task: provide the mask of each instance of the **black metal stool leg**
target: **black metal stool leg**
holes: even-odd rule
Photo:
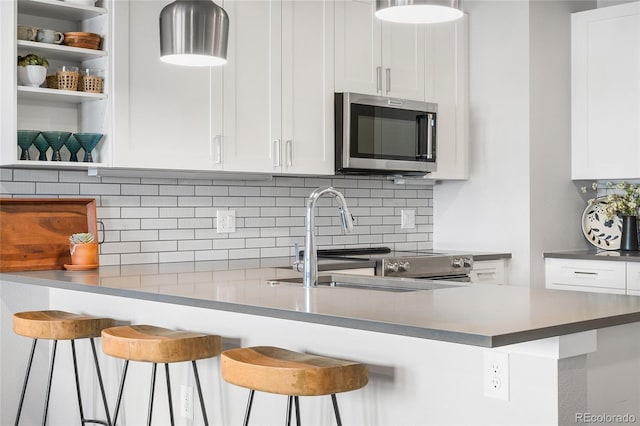
[[[15,426],[18,426],[20,418],[27,386],[28,381],[36,347],[37,339],[33,339],[33,341],[28,363],[26,371],[25,376],[18,408],[15,422]]]
[[[244,426],[248,426],[252,405],[253,399],[255,392],[255,390],[251,389],[249,395],[245,414],[245,418],[243,424]]]
[[[125,360],[121,381],[118,393],[115,410],[114,412],[113,425],[115,426],[117,423],[117,419],[119,412],[121,402],[122,398],[125,381],[129,363],[129,360]]]
[[[100,389],[105,412],[107,420],[106,422],[107,426],[112,426],[107,401],[106,394],[104,388],[101,372],[98,361],[94,340],[94,338],[90,338],[90,341],[92,349],[94,361]]]
[[[287,399],[287,406],[285,424],[286,426],[290,426],[291,422],[292,404],[293,396],[288,396]]]
[[[341,420],[338,406],[337,399],[335,394],[331,394],[332,401],[334,409],[336,419],[337,423],[338,426],[342,426],[342,424]]]
[[[58,340],[54,340],[53,347],[52,357],[51,358],[50,369],[46,394],[42,425],[45,426],[48,414],[48,410],[50,395],[52,379],[54,368],[55,358],[57,347]]]
[[[174,421],[174,415],[172,403],[171,386],[170,382],[169,367],[168,363],[165,363],[165,373],[167,386],[168,398],[169,411],[170,417],[170,422],[171,426],[174,426],[175,422]]]
[[[75,380],[79,410],[81,422],[81,425],[84,425],[85,421],[82,403],[80,385],[77,364],[77,360],[75,348],[75,342],[72,338],[70,341],[73,361],[73,366],[74,370]]]
[[[295,396],[294,398],[295,408],[296,420],[296,424],[297,426],[301,426],[300,416],[299,397],[300,396]]]
[[[200,404],[204,422],[204,426],[208,426],[208,420],[207,416],[203,397],[201,387],[198,371],[196,365],[196,361],[194,360],[193,359],[192,364],[197,390],[199,397]]]
[[[151,384],[149,402],[148,413],[147,426],[152,426],[151,425],[153,410],[154,394],[157,365],[156,363],[153,363],[152,370]]]

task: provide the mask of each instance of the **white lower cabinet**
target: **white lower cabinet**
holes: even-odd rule
[[[629,262],[571,259],[545,258],[545,275],[546,287],[550,289],[581,291],[603,293],[626,294],[627,286],[627,266],[637,266]],[[636,283],[640,279],[636,277]]]
[[[472,269],[470,273],[470,279],[472,283],[486,284],[505,285],[507,284],[506,280],[507,270],[507,259],[495,259],[497,260],[474,261]]]
[[[640,296],[640,262],[627,262],[627,294],[632,295]]]

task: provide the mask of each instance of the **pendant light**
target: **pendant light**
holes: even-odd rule
[[[229,19],[225,10],[210,0],[177,0],[162,9],[160,16],[160,59],[164,62],[177,65],[196,66],[216,66],[226,64],[226,60],[229,25]]]
[[[458,19],[463,16],[458,0],[376,0],[376,11],[375,16],[379,19],[386,21],[401,23],[422,24],[436,23],[452,21]]]

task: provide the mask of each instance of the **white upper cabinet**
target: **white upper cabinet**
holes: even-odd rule
[[[221,168],[222,102],[222,68],[183,67],[160,62],[160,55],[158,22],[161,9],[171,1],[130,0],[114,2],[114,14],[118,30],[114,34],[117,56],[115,61],[116,137],[113,149],[113,166],[120,167],[184,170],[213,170]]]
[[[323,0],[301,1],[285,0],[282,5],[282,141],[281,160],[283,173],[329,175],[334,174],[334,65],[333,58],[334,36],[334,1]]]
[[[231,23],[228,61],[224,71],[224,170],[293,174],[333,174],[333,2],[323,0],[296,1],[264,0],[228,0],[225,4]]]
[[[280,82],[281,70],[281,0],[227,0],[224,5],[229,16],[230,26],[227,63],[224,67],[224,100],[223,169],[247,172],[280,172],[281,104]]]
[[[434,179],[468,179],[468,153],[469,149],[468,132],[468,19],[466,15],[459,20],[452,22],[426,26],[426,99],[430,102],[435,102],[438,106],[437,149],[437,171],[430,176]]]
[[[337,92],[352,92],[376,95],[381,95],[425,101],[425,26],[383,22],[375,18],[375,0],[338,0],[335,4],[336,45],[335,56],[335,87]]]
[[[572,179],[619,179],[640,178],[640,2],[634,2],[572,14]]]

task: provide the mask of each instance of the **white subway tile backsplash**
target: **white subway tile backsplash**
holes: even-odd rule
[[[80,185],[76,183],[54,183],[46,182],[42,183],[38,182],[36,184],[36,194],[51,195],[53,196],[58,195],[67,194],[80,195]]]
[[[213,218],[178,218],[178,228],[182,229],[185,228],[213,228]]]
[[[138,208],[123,207],[121,210],[121,218],[157,218],[159,215],[158,208],[146,207],[136,207]]]
[[[159,185],[159,196],[195,196],[195,186],[179,185]]]
[[[89,176],[83,171],[0,169],[0,191],[4,197],[79,197],[96,198],[98,218],[105,223],[105,242],[101,247],[101,264],[106,265],[223,260],[238,263],[247,258],[291,256],[295,240],[304,245],[305,200],[316,187],[331,185],[344,193],[352,213],[356,219],[354,233],[342,235],[336,201],[330,196],[318,199],[316,214],[317,242],[320,247],[342,247],[354,245],[388,245],[396,249],[424,249],[432,247],[433,221],[433,188],[427,181],[421,186],[397,185],[383,177],[349,176],[321,177],[276,177],[271,180],[257,181]],[[218,210],[236,210],[236,233],[216,233],[215,218]],[[416,211],[416,229],[400,229],[400,209],[411,208]]]
[[[101,195],[120,195],[120,185],[112,184],[106,184],[84,183],[80,183],[80,191],[82,194]]]
[[[145,241],[140,243],[140,252],[161,252],[176,251],[178,246],[177,241]]]
[[[159,195],[159,185],[142,185],[144,184],[136,185],[124,184],[120,186],[122,195],[144,195],[155,196]]]
[[[13,174],[13,180],[16,181],[43,182],[59,182],[59,174],[57,170],[44,170],[22,169],[16,169]]]
[[[195,238],[202,238],[197,236],[193,229],[184,229],[180,230],[176,229],[168,229],[166,230],[159,230],[159,234],[158,239],[161,240],[192,240]]]
[[[0,184],[0,192],[3,196],[17,194],[35,194],[36,183],[32,182],[22,182],[2,181]]]
[[[160,231],[153,229],[155,230],[139,230],[131,231],[129,230],[125,231],[121,231],[121,241],[145,241],[158,240],[158,232]]]
[[[169,196],[140,196],[140,205],[143,206],[171,207],[177,206],[177,198]]]
[[[172,218],[191,217],[195,217],[195,208],[159,208],[159,217],[164,218]]]
[[[141,219],[141,229],[155,229],[159,230],[174,229],[178,228],[178,218],[158,218],[150,219],[152,218]]]

